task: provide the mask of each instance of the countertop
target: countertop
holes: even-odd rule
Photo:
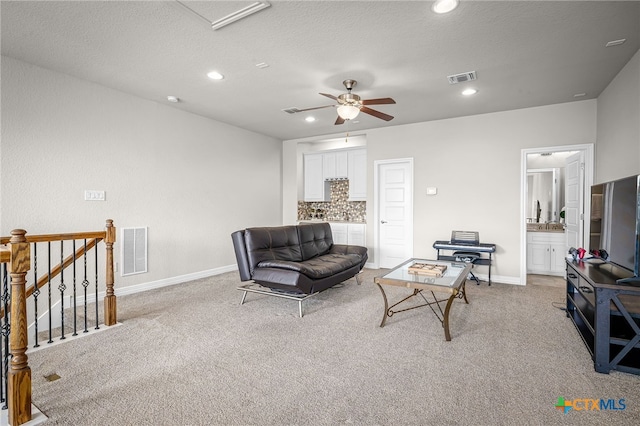
[[[299,223],[318,223],[322,222],[335,223],[356,224],[366,224],[366,222],[360,221],[340,220],[334,220],[314,219],[310,219],[308,220],[300,220]]]
[[[560,233],[564,233],[565,231],[563,227],[563,224],[559,223],[527,223],[527,232],[545,232]]]

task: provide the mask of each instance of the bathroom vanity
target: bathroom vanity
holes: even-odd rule
[[[545,224],[528,224],[527,228],[527,273],[535,274],[565,276],[565,260],[567,253],[565,231],[560,227],[549,227]]]

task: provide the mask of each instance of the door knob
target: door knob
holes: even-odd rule
[[[383,224],[387,223],[387,221],[383,220],[381,220],[382,225]]]

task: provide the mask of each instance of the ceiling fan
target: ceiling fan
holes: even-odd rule
[[[342,82],[347,89],[347,93],[342,94],[337,97],[330,94],[320,93],[320,95],[330,98],[338,103],[335,105],[328,105],[298,110],[295,112],[302,112],[331,107],[337,107],[338,116],[335,125],[343,124],[345,121],[353,119],[361,112],[368,114],[386,121],[392,120],[395,117],[367,107],[369,105],[396,104],[392,98],[380,98],[376,99],[362,100],[360,96],[351,92],[356,85],[357,81],[349,79]]]

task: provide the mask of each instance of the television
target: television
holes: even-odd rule
[[[640,283],[640,175],[636,175],[592,186],[591,191],[591,231],[590,252],[603,260],[633,272],[633,278],[619,280],[618,283]]]

